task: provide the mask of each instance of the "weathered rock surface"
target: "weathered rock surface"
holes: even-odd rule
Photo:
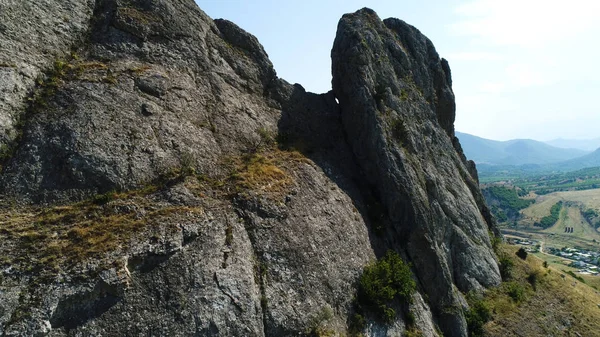
[[[14,128],[28,104],[26,99],[35,85],[37,78],[59,58],[63,58],[70,53],[72,47],[82,42],[88,29],[94,5],[92,0],[77,0],[55,1],[51,0],[31,1],[8,0],[0,2],[0,39],[2,43],[0,47],[0,147],[5,146],[17,136],[18,130]]]
[[[419,288],[409,309],[414,315],[413,327],[427,336],[437,336],[439,327],[445,335],[466,336],[464,293],[498,284],[500,277],[487,232],[496,230],[476,184],[476,172],[465,159],[453,131],[455,108],[448,63],[438,57],[431,42],[414,28],[397,19],[381,20],[367,8],[342,18],[333,50],[333,92],[317,95],[279,79],[258,39],[226,20],[211,20],[190,0],[155,0],[37,1],[5,1],[0,6],[0,80],[0,145],[5,145],[0,182],[0,252],[5,258],[0,261],[0,336],[161,335],[240,336],[286,336],[325,333],[345,335],[353,312],[356,282],[366,264],[392,248],[412,263]],[[407,321],[402,314],[389,326],[368,318],[365,333],[370,336],[400,336],[407,330]]]
[[[389,217],[389,241],[405,248],[415,266],[419,280],[430,299],[443,331],[451,335],[465,335],[466,325],[459,309],[464,301],[457,289],[463,292],[499,284],[501,280],[488,235],[488,225],[479,210],[476,200],[468,184],[473,184],[473,178],[453,145],[455,108],[448,63],[440,59],[431,42],[415,28],[397,19],[388,19],[382,22],[372,10],[364,9],[356,13],[345,15],[341,20],[332,52],[334,92],[340,103],[342,119],[349,141],[367,180],[374,186]]]

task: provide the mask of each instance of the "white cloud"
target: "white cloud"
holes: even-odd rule
[[[487,81],[480,85],[480,92],[492,94],[498,94],[506,91],[506,84],[501,82],[495,82]]]
[[[455,53],[452,53],[446,56],[451,61],[499,61],[504,59],[504,57],[498,53],[486,52],[459,52]]]
[[[551,83],[552,81],[544,76],[542,73],[536,70],[531,66],[524,63],[518,64],[512,64],[506,67],[505,73],[508,78],[511,85],[517,89],[533,86],[546,85]]]
[[[462,19],[450,26],[451,31],[459,35],[471,36],[477,43],[500,46],[519,46],[525,48],[534,48],[566,39],[587,29],[592,25],[596,24],[600,16],[600,0],[502,0],[476,0],[461,5],[455,11]]]
[[[513,63],[505,67],[503,72],[502,72],[493,80],[485,80],[474,89],[481,93],[496,95],[506,93],[514,92],[531,87],[548,85],[553,83],[554,81],[527,64],[523,63]]]

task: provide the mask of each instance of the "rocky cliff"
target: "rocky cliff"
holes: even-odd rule
[[[359,330],[367,336],[396,336],[420,331],[424,336],[467,336],[465,294],[498,284],[501,279],[489,239],[497,232],[478,188],[475,167],[465,159],[453,129],[455,106],[448,63],[439,57],[431,42],[415,28],[397,19],[380,20],[373,11],[366,9],[342,17],[332,51],[333,91],[316,95],[279,78],[258,40],[229,21],[209,19],[192,0],[122,0],[16,1],[0,2],[0,166],[0,257],[0,334],[8,336],[166,335],[246,336],[345,335],[355,329],[357,282],[365,266],[392,249],[411,264],[417,290],[406,303],[394,303],[399,314],[385,323],[367,312]]]

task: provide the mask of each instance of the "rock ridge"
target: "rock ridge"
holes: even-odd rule
[[[134,335],[279,336],[306,335],[346,335],[354,309],[357,280],[366,264],[392,249],[412,264],[418,288],[407,310],[414,315],[412,322],[404,311],[389,325],[369,316],[363,334],[370,336],[399,336],[411,329],[427,336],[467,336],[465,294],[499,284],[501,278],[489,238],[498,232],[479,190],[475,165],[466,159],[454,134],[455,105],[449,64],[438,55],[431,41],[415,28],[398,19],[381,20],[374,11],[366,8],[341,17],[332,51],[332,91],[320,95],[279,78],[264,49],[255,37],[227,20],[209,18],[192,0],[25,0],[0,3],[0,129],[4,130],[0,139],[0,252],[7,257],[0,261],[0,336]]]

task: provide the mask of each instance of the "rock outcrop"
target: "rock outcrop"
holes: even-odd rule
[[[476,200],[468,186],[473,179],[453,145],[455,108],[448,63],[440,59],[431,42],[415,28],[397,19],[388,19],[382,22],[372,10],[364,9],[354,14],[346,15],[341,20],[332,52],[333,68],[333,90],[340,103],[342,120],[350,144],[366,179],[375,189],[389,218],[387,239],[394,245],[405,247],[408,255],[413,262],[420,282],[429,297],[443,329],[451,335],[459,335],[467,328],[459,309],[464,301],[456,287],[463,292],[499,284],[501,280],[489,239],[487,223],[479,211]]]
[[[410,306],[388,325],[368,315],[364,333],[370,336],[397,336],[412,328],[428,335],[467,336],[464,294],[498,284],[501,280],[488,235],[497,231],[477,186],[476,171],[463,155],[453,129],[455,106],[448,63],[437,55],[432,43],[415,28],[395,18],[382,21],[368,8],[342,17],[333,49],[333,91],[318,95],[278,78],[258,39],[228,21],[209,19],[192,0],[98,0],[40,1],[26,0],[0,3],[0,126],[1,130],[0,228],[0,335],[170,335],[245,336],[342,335],[347,333],[354,312],[357,281],[365,265],[392,249],[411,262],[418,286]]]

